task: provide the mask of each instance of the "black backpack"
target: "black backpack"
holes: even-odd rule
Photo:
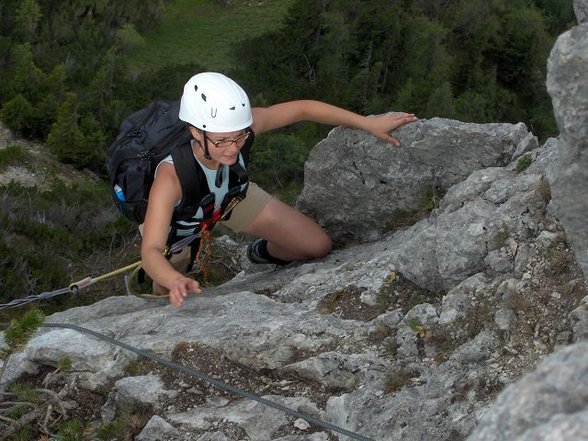
[[[149,194],[154,178],[155,169],[161,160],[171,154],[182,189],[182,202],[174,209],[173,221],[192,218],[210,192],[204,173],[195,161],[190,142],[192,138],[185,123],[178,119],[179,101],[156,101],[126,118],[121,125],[119,134],[113,144],[107,149],[107,167],[109,174],[113,199],[118,210],[132,222],[144,223]],[[229,198],[241,196],[243,184],[247,183],[247,174],[238,162],[230,168],[229,180]],[[241,152],[246,164],[248,160],[248,153],[254,137],[252,132]],[[205,210],[205,214],[211,210]]]

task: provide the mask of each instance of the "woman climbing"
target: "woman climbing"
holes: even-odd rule
[[[152,279],[154,294],[168,294],[173,305],[180,307],[188,293],[198,294],[202,291],[197,281],[187,276],[186,272],[194,256],[188,248],[179,255],[172,256],[171,262],[163,254],[169,244],[171,225],[175,223],[176,241],[181,228],[197,230],[210,227],[210,218],[218,220],[230,210],[230,219],[220,221],[234,231],[247,233],[259,237],[248,248],[248,258],[255,263],[287,264],[292,261],[325,257],[331,250],[331,240],[327,234],[315,221],[265,192],[254,184],[230,178],[231,173],[244,172],[249,149],[256,135],[303,121],[361,129],[394,146],[399,146],[399,142],[390,132],[417,119],[413,114],[391,114],[367,117],[319,101],[301,100],[280,103],[267,107],[251,107],[246,93],[236,82],[219,73],[208,72],[195,75],[186,83],[180,102],[179,119],[185,122],[192,138],[191,145],[196,164],[204,172],[210,195],[191,219],[178,221],[173,219],[174,209],[182,200],[182,187],[171,157],[167,157],[158,165],[149,196],[149,202],[143,226],[141,251],[143,268]],[[241,201],[231,209],[235,201]]]

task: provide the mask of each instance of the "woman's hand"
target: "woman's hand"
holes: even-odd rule
[[[170,302],[176,307],[180,307],[183,303],[186,296],[187,298],[188,293],[199,294],[201,293],[201,289],[197,281],[187,277],[182,276],[174,282],[169,291]]]
[[[417,117],[413,114],[409,113],[396,113],[392,114],[387,114],[366,118],[365,129],[377,138],[395,146],[399,148],[400,144],[398,139],[393,136],[389,133],[404,125],[416,121]]]

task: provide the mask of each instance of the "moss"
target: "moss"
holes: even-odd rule
[[[16,382],[17,383],[12,383],[9,387],[9,391],[17,396],[17,400],[36,404],[40,402],[40,398],[39,394],[37,390],[25,384]]]
[[[84,435],[86,428],[86,426],[84,422],[78,419],[71,419],[60,424],[57,430],[57,439],[61,441],[80,441],[84,439]]]
[[[390,308],[401,307],[404,314],[417,305],[423,303],[434,303],[441,300],[442,296],[435,292],[420,287],[408,279],[398,272],[393,271],[389,273],[379,289],[378,298],[378,306],[382,312]]]
[[[443,192],[440,186],[428,185],[425,190],[423,206],[426,211],[429,212],[439,207],[440,202],[442,198]]]
[[[345,319],[368,321],[373,319],[382,313],[387,309],[387,304],[382,303],[378,297],[375,304],[368,304],[362,300],[362,295],[366,288],[350,285],[344,288],[326,295],[321,301],[317,307],[319,314],[327,314],[334,313]]]
[[[384,228],[385,232],[392,232],[397,230],[414,224],[428,215],[432,211],[438,208],[441,201],[446,191],[440,185],[427,185],[423,189],[415,210],[397,210],[393,212]]]
[[[500,229],[492,236],[488,242],[488,251],[492,251],[500,249],[506,245],[508,240],[510,237],[510,233],[505,229]]]
[[[32,427],[30,426],[24,426],[15,433],[17,434],[12,435],[9,439],[9,441],[29,441],[36,438],[34,438],[34,433],[35,433]]]
[[[352,286],[333,292],[327,295],[320,303],[318,307],[318,312],[323,315],[332,313],[335,309],[338,303],[340,303],[346,297],[352,294],[356,287]]]
[[[425,326],[414,319],[408,319],[407,322],[407,326],[414,331],[416,336],[421,339],[425,340],[429,339],[431,335],[431,331]]]
[[[390,305],[392,305],[395,299],[395,285],[398,280],[399,276],[396,271],[391,271],[386,277],[382,283],[378,292],[378,303],[384,312]]]
[[[428,303],[429,298],[426,294],[424,290],[419,290],[414,292],[411,296],[407,298],[406,303],[403,305],[402,310],[403,314],[406,314],[412,309],[418,305],[424,303]]]
[[[71,358],[68,356],[64,356],[59,359],[58,364],[58,369],[63,372],[67,372],[71,370],[73,364]]]
[[[130,362],[125,368],[125,373],[129,376],[139,376],[146,375],[151,372],[159,366],[156,362],[146,359],[140,358]]]
[[[33,334],[43,322],[44,318],[43,314],[37,310],[30,310],[19,319],[13,319],[9,327],[4,333],[4,335],[6,346],[2,351],[1,355],[5,357],[17,351],[25,345]]]
[[[531,155],[527,154],[519,158],[516,165],[516,172],[521,173],[525,171],[531,165],[532,161]]]
[[[547,269],[549,274],[553,276],[565,273],[568,269],[573,260],[572,256],[564,249],[560,246],[555,245],[546,251],[546,257],[550,265]]]

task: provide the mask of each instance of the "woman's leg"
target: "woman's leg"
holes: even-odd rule
[[[313,220],[293,208],[274,198],[254,183],[250,183],[246,198],[233,209],[230,219],[222,223],[235,232],[244,232],[268,240],[267,250],[271,256],[285,261],[310,259],[323,257],[331,251],[331,239],[321,227]]]
[[[268,240],[267,249],[270,255],[285,261],[310,259],[323,257],[331,251],[332,247],[331,239],[326,233],[315,221],[301,213],[292,207],[276,199],[271,199],[247,227],[245,227],[242,231]]]

